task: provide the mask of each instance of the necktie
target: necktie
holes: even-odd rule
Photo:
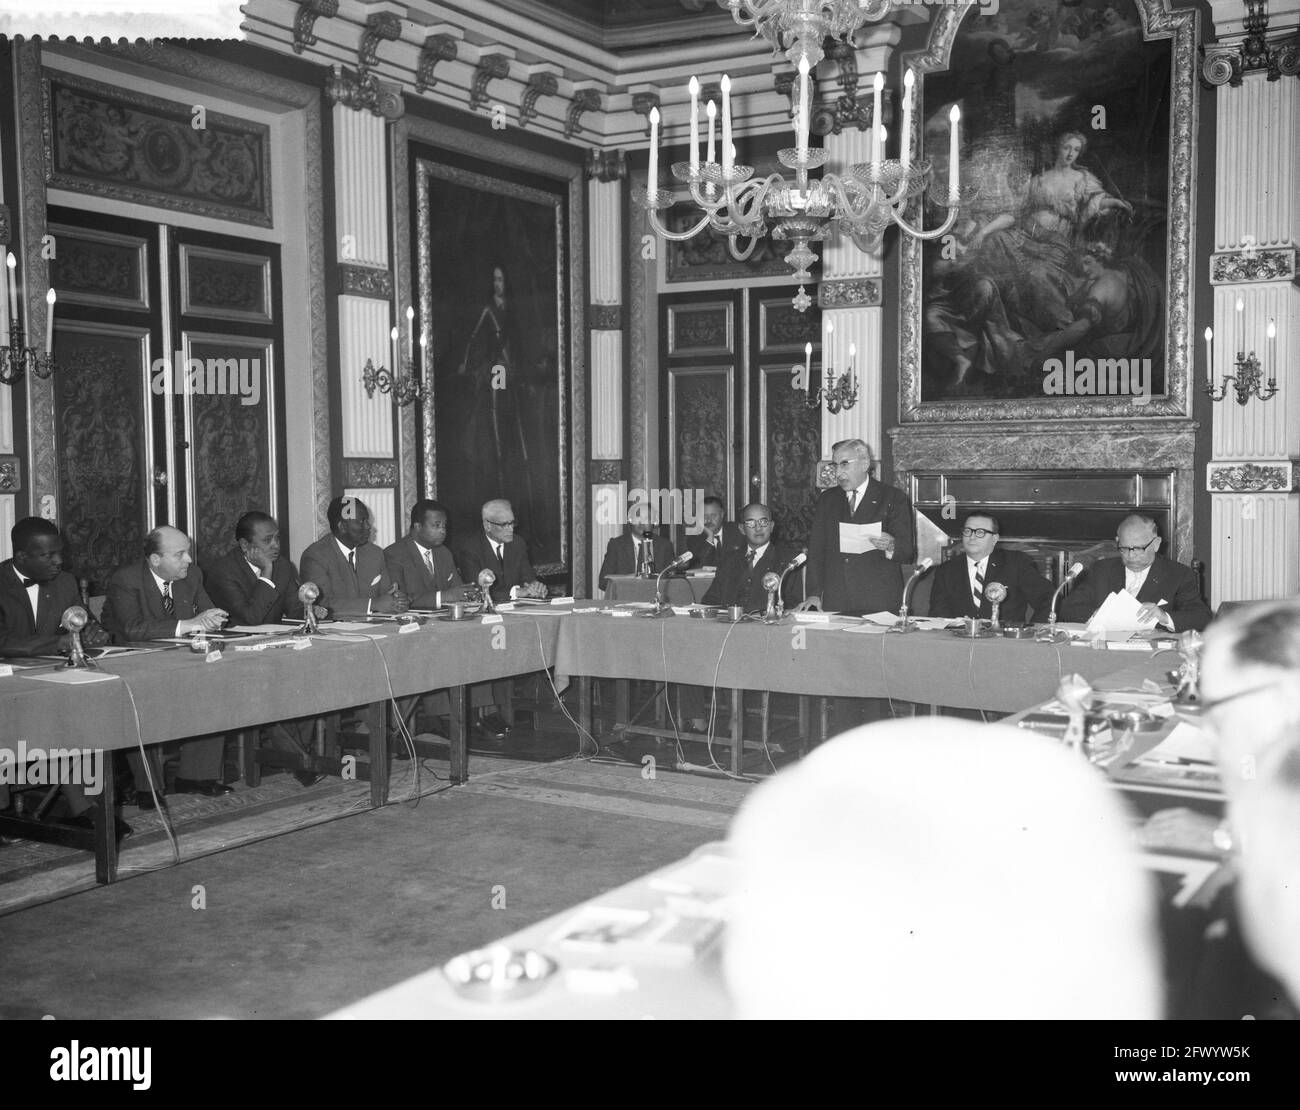
[[[976,563],[974,571],[974,577],[972,591],[972,597],[977,611],[982,603],[984,580],[984,576],[980,568],[980,564]]]
[[[494,553],[498,563],[504,566],[503,551],[503,545],[495,543],[493,545]]]
[[[356,559],[356,553],[354,548],[348,552],[348,559],[354,578],[357,570]]]
[[[858,494],[858,490],[855,488],[849,492],[848,498],[849,512],[850,517],[852,516],[856,508],[856,503]]]
[[[752,569],[755,564],[755,557],[757,553],[755,549],[749,548],[747,555],[747,560],[748,566]]]
[[[424,562],[431,576],[435,574],[435,570],[431,551],[428,549],[422,549],[423,557]]]
[[[164,583],[163,590],[162,604],[165,612],[169,615],[174,614],[175,604],[171,592],[171,582],[169,581]]]

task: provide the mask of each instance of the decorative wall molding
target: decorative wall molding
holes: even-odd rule
[[[1255,249],[1218,252],[1212,255],[1210,261],[1210,281],[1212,285],[1220,285],[1297,280],[1297,248]]]
[[[316,20],[321,16],[332,18],[337,15],[339,4],[338,0],[299,0],[300,7],[294,22],[293,47],[294,52],[300,54],[309,46],[317,46],[318,40],[313,31]]]
[[[417,93],[422,93],[437,85],[438,80],[434,75],[434,70],[440,62],[456,60],[459,50],[459,43],[451,34],[439,33],[428,36],[421,48],[418,64],[415,88]]]
[[[470,97],[470,109],[475,110],[488,104],[492,98],[486,88],[491,80],[508,77],[510,58],[506,53],[485,54],[480,57],[474,69],[474,75]]]
[[[588,305],[587,316],[589,330],[601,330],[616,331],[621,329],[622,323],[622,310],[620,305],[594,305]]]
[[[818,305],[821,309],[859,307],[878,307],[882,305],[882,282],[879,277],[849,279],[825,280],[818,285]]]
[[[599,150],[589,147],[586,168],[588,177],[606,183],[626,178],[627,174],[626,154],[623,148],[617,148],[610,150]]]
[[[362,36],[358,52],[359,69],[368,70],[377,64],[377,52],[379,44],[384,41],[397,41],[401,35],[401,21],[396,14],[388,12],[373,13],[367,18],[365,31]]]
[[[649,116],[651,111],[657,108],[663,113],[660,97],[658,91],[642,91],[634,94],[632,98],[632,108],[635,113],[645,118],[645,134],[648,140],[650,133],[650,125]]]
[[[398,484],[398,465],[395,460],[345,458],[344,463],[345,484],[350,487],[383,488],[395,488]]]
[[[393,293],[393,277],[389,270],[352,263],[339,263],[338,272],[339,294],[366,297],[383,300],[391,300]]]
[[[558,76],[549,70],[530,75],[519,108],[519,118],[521,127],[526,127],[529,120],[537,118],[539,114],[535,106],[538,99],[543,95],[554,96],[558,90]]]
[[[12,242],[12,226],[11,213],[8,205],[0,204],[0,244],[7,245]]]
[[[1225,36],[1219,43],[1203,45],[1202,79],[1208,88],[1225,85],[1240,86],[1247,74],[1264,73],[1269,81],[1279,80],[1283,76],[1300,75],[1300,38],[1292,31],[1286,29],[1268,34],[1268,0],[1245,0],[1248,12],[1242,23],[1245,34]]]
[[[404,114],[405,106],[400,87],[379,81],[374,74],[364,69],[355,74],[341,65],[334,65],[325,80],[325,94],[330,103],[340,104],[353,110],[365,109],[390,121],[398,119]]]
[[[621,480],[623,464],[621,460],[591,460],[589,464],[589,479],[594,484],[612,484],[617,483]]]
[[[1255,463],[1230,462],[1216,463],[1212,462],[1207,465],[1207,490],[1212,493],[1290,493],[1300,488],[1300,460],[1283,460]]]
[[[601,99],[599,93],[593,88],[584,88],[576,91],[572,99],[567,113],[564,134],[566,139],[572,138],[574,134],[583,130],[581,123],[581,117],[585,112],[601,110]]]
[[[0,456],[0,492],[8,494],[18,492],[21,488],[21,475],[19,459],[15,456]]]

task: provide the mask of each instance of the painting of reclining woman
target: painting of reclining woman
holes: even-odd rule
[[[1152,392],[1165,393],[1166,261],[1169,49],[1167,43],[1147,43],[1130,5],[1081,4],[1082,19],[1045,31],[1046,9],[1012,0],[996,16],[968,19],[954,41],[948,72],[931,74],[926,80],[926,149],[938,149],[949,106],[960,102],[968,124],[962,173],[980,187],[978,196],[963,209],[951,235],[925,245],[923,258],[921,401],[981,399],[1042,399],[1053,359],[1149,359]]]

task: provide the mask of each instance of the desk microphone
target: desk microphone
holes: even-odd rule
[[[496,574],[489,568],[482,568],[477,577],[476,582],[483,596],[484,613],[496,613],[491,596],[491,586],[496,582]]]
[[[933,558],[926,557],[916,568],[905,585],[899,612],[899,623],[890,628],[889,632],[907,633],[915,631],[917,626],[908,616],[908,602],[911,591],[917,579],[933,565]]]
[[[995,581],[986,585],[983,591],[983,596],[991,602],[991,630],[1000,631],[999,614],[999,606],[1006,599],[1008,592],[1007,588],[1003,583]]]
[[[807,560],[807,549],[805,548],[792,559],[780,572],[779,579],[776,589],[776,615],[778,619],[784,616],[783,585],[785,577],[793,570],[803,565]]]
[[[304,624],[299,631],[308,634],[318,634],[319,632],[314,604],[320,595],[319,587],[313,581],[305,581],[300,586],[298,592],[298,599],[304,604],[305,616]]]
[[[776,623],[782,614],[777,611],[777,596],[780,589],[782,576],[770,570],[762,577],[762,584],[767,592],[767,604],[763,619],[764,623]]]
[[[662,592],[662,580],[665,574],[673,570],[688,564],[693,560],[694,556],[693,552],[687,551],[676,557],[659,572],[656,579],[656,601],[654,610],[645,612],[649,616],[659,616],[671,611]]]
[[[90,621],[87,610],[79,605],[73,605],[66,608],[61,617],[61,625],[70,632],[71,641],[69,658],[65,666],[71,668],[87,668],[98,669],[97,665],[85,655],[80,634]]]
[[[1055,642],[1060,638],[1056,628],[1057,612],[1057,603],[1060,595],[1065,588],[1069,586],[1084,569],[1083,562],[1076,562],[1071,567],[1054,592],[1051,604],[1048,628],[1039,633],[1035,639],[1044,642]]]

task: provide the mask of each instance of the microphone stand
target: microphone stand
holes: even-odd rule
[[[1074,575],[1066,575],[1054,592],[1050,610],[1048,627],[1040,631],[1034,639],[1038,642],[1060,643],[1069,639],[1068,634],[1058,631],[1056,627],[1057,619],[1057,605],[1060,595],[1064,589],[1072,583]]]
[[[892,633],[909,633],[917,631],[918,626],[909,616],[908,602],[912,588],[918,579],[932,564],[932,560],[926,559],[912,574],[904,588],[899,614],[900,622],[886,630]]]
[[[654,618],[673,615],[671,606],[667,604],[666,598],[662,590],[662,580],[665,574],[679,565],[685,565],[690,559],[680,560],[676,559],[669,562],[658,574],[656,578],[655,594],[656,600],[654,609],[649,611],[641,611],[640,616]]]
[[[775,615],[778,620],[784,617],[785,611],[783,596],[783,587],[785,578],[788,574],[806,561],[806,553],[788,563],[781,571],[775,593]]]

